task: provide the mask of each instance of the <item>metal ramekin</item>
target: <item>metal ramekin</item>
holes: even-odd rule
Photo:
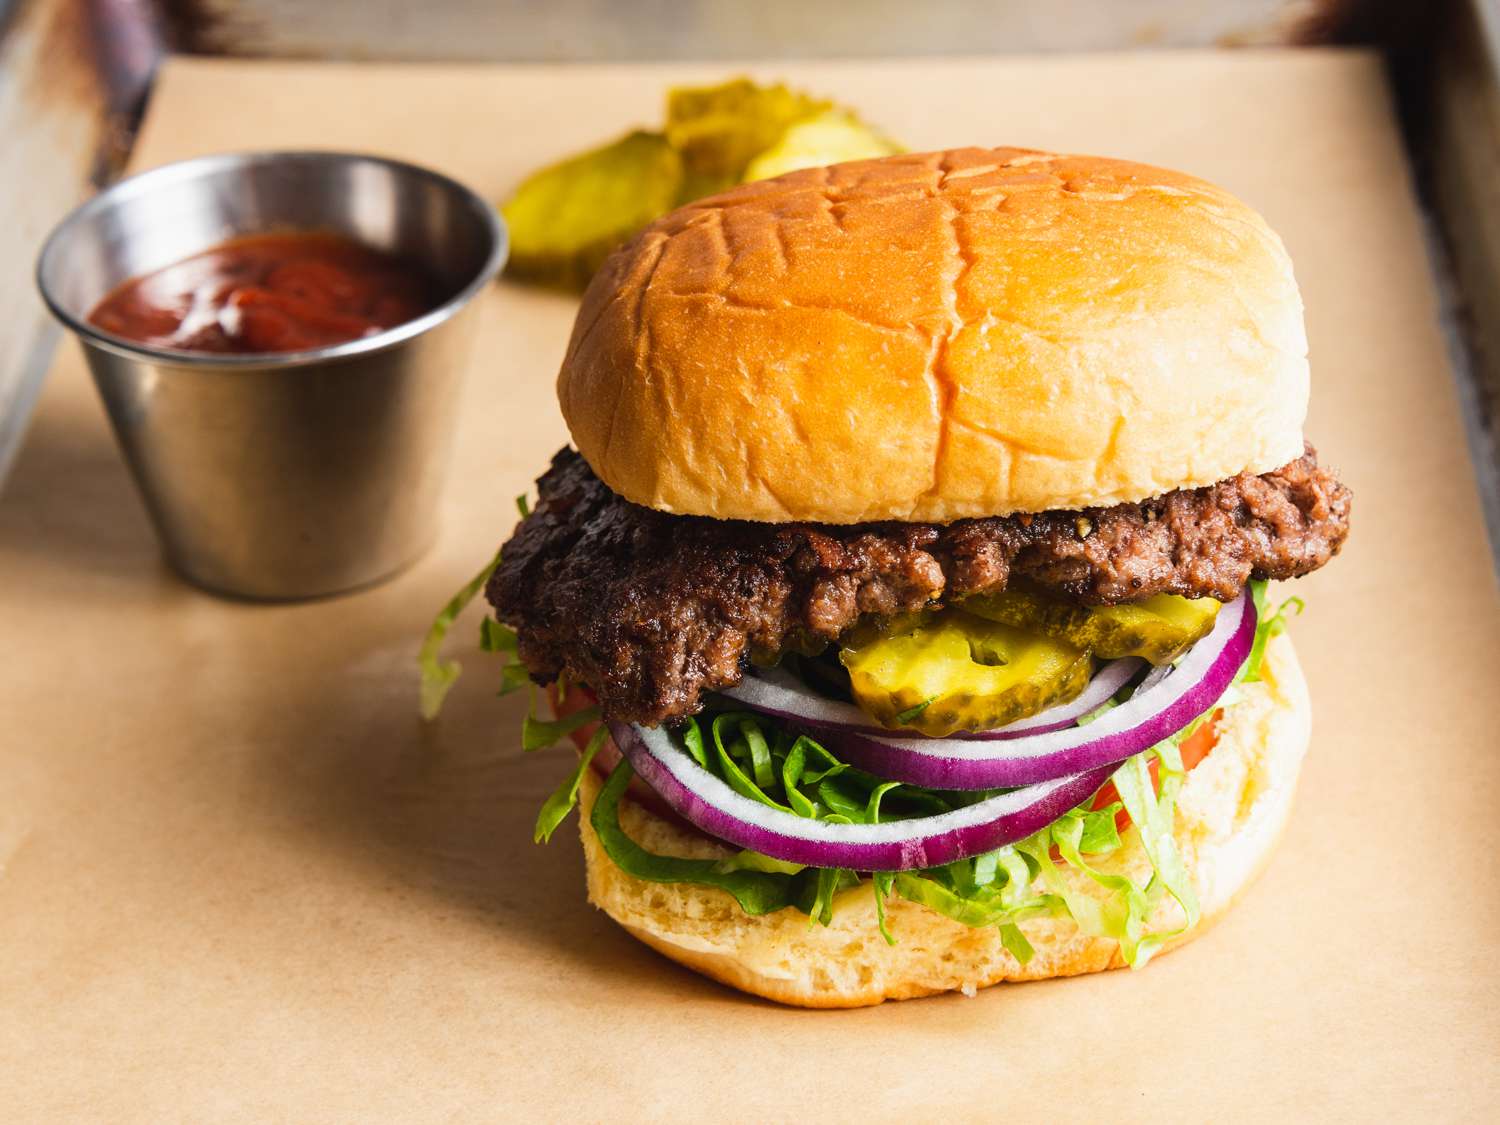
[[[78,336],[122,449],[173,566],[193,583],[214,591],[258,599],[293,599],[329,594],[376,582],[414,561],[436,537],[439,501],[473,326],[472,300],[498,273],[508,252],[505,229],[491,204],[450,178],[407,163],[371,156],[320,151],[214,155],[172,164],[123,180],[71,213],[48,238],[37,265],[37,283],[51,311]],[[306,351],[265,355],[206,354],[140,345],[99,329],[85,319],[102,297],[127,279],[178,261],[237,235],[292,229],[334,231],[425,264],[449,295],[439,307],[412,321],[360,340]]]

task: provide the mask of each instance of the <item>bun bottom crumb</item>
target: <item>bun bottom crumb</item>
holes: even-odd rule
[[[673,960],[734,988],[786,1004],[816,1008],[848,1008],[951,991],[973,992],[1000,982],[1063,977],[1124,966],[1117,942],[1082,934],[1068,918],[1036,918],[1021,925],[1036,954],[1024,966],[1002,945],[996,927],[972,928],[893,894],[887,903],[888,924],[898,943],[889,946],[878,933],[873,889],[867,882],[838,896],[831,926],[809,925],[807,917],[792,908],[757,917],[746,915],[728,894],[715,888],[648,883],[623,873],[605,854],[587,820],[601,785],[593,771],[584,772],[581,826],[590,901],[641,941]],[[1311,732],[1307,687],[1289,639],[1282,635],[1268,645],[1261,682],[1243,686],[1244,698],[1223,715],[1213,752],[1189,773],[1179,795],[1175,835],[1203,908],[1200,924],[1164,947],[1164,953],[1197,937],[1223,915],[1268,861],[1287,819]],[[657,854],[702,858],[728,855],[731,849],[689,832],[627,800],[621,804],[621,824],[630,836]],[[1130,831],[1122,848],[1098,866],[1138,876],[1150,869],[1137,835]],[[1149,920],[1152,930],[1179,925],[1183,916],[1176,902],[1165,896]],[[1092,879],[1065,867],[1064,872],[1082,894],[1100,895]]]

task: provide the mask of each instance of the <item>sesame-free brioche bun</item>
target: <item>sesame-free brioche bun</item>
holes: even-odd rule
[[[623,873],[604,852],[587,820],[601,784],[591,769],[584,774],[582,833],[590,900],[641,941],[674,960],[737,989],[788,1004],[820,1008],[854,1007],[954,990],[968,992],[1002,981],[1044,979],[1122,967],[1117,943],[1081,934],[1070,919],[1038,918],[1021,924],[1036,953],[1024,967],[1003,947],[996,928],[972,928],[895,895],[887,903],[888,922],[898,944],[890,947],[878,933],[873,894],[868,882],[839,894],[831,926],[810,925],[807,916],[791,908],[763,916],[746,916],[729,894],[716,888],[648,883]],[[1175,836],[1204,912],[1198,927],[1167,945],[1168,950],[1198,935],[1219,918],[1265,865],[1286,821],[1311,728],[1307,688],[1290,641],[1283,634],[1268,645],[1262,682],[1245,686],[1242,700],[1226,710],[1218,725],[1218,741],[1211,754],[1189,773],[1178,798]],[[626,799],[620,807],[624,831],[654,853],[698,858],[728,856],[732,849],[694,834]],[[1099,863],[1100,868],[1142,876],[1150,869],[1136,833],[1130,830],[1120,851]],[[1164,896],[1150,922],[1153,929],[1178,925],[1183,917],[1174,900]],[[1095,882],[1066,866],[1065,875],[1081,893],[1099,896]]]
[[[932,521],[1121,503],[1277,467],[1299,457],[1309,383],[1302,306],[1284,245],[1256,212],[1218,187],[1184,174],[1126,161],[1021,150],[971,148],[848,163],[752,183],[679,209],[651,225],[604,264],[585,294],[557,383],[562,410],[578,449],[606,485],[629,500],[666,512],[773,522]]]

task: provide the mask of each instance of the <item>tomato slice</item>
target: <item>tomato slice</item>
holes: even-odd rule
[[[1217,723],[1223,712],[1216,710],[1209,717],[1194,733],[1180,744],[1179,748],[1184,768],[1189,771],[1202,762],[1217,744],[1218,736]]]
[[[1179,749],[1184,769],[1190,771],[1202,762],[1209,754],[1217,743],[1217,722],[1222,712],[1216,710],[1209,717],[1192,735],[1180,744]],[[1101,789],[1089,807],[1094,810],[1103,809],[1120,799],[1117,788],[1111,780]],[[1116,830],[1122,834],[1132,823],[1128,812],[1122,807],[1116,814]],[[1148,765],[1153,789],[1159,791],[1159,760],[1153,757]]]

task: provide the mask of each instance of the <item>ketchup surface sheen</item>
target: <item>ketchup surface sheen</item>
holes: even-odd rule
[[[123,338],[153,346],[204,352],[255,354],[306,350],[359,339],[416,318],[441,302],[435,279],[413,263],[369,247],[345,236],[319,232],[292,232],[239,237],[174,264],[127,281],[104,298],[89,315],[89,323]]]

